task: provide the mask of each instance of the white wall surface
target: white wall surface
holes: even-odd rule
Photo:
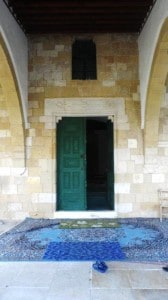
[[[140,84],[141,106],[141,124],[142,128],[144,128],[146,100],[148,84],[149,80],[150,72],[152,64],[154,54],[157,43],[159,37],[160,31],[165,20],[168,16],[168,0],[157,0],[147,21],[139,37],[138,43],[139,47],[139,68]]]
[[[27,110],[28,102],[27,97],[28,91],[27,93],[28,85],[28,50],[27,39],[24,33],[21,29],[16,21],[2,0],[0,0],[0,34],[1,34],[3,38],[7,48],[14,68],[17,80],[21,98],[23,110],[25,125],[27,128]]]

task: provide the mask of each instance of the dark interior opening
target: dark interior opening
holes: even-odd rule
[[[86,127],[87,143],[86,147],[87,163],[87,207],[88,210],[109,210],[110,208],[108,201],[108,180],[107,176],[108,176],[107,172],[108,166],[108,123],[107,118],[87,118]]]
[[[78,39],[80,40],[75,40],[72,46],[72,79],[75,80],[95,80],[97,79],[96,56],[96,47],[95,43],[91,40],[87,40]]]

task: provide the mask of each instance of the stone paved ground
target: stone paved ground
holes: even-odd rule
[[[146,265],[140,264],[116,263],[109,263],[107,272],[103,274],[92,269],[92,263],[88,262],[53,262],[0,262],[0,300],[7,300],[61,300],[109,300],[113,299],[122,300],[143,300],[168,300],[168,273],[164,272],[161,265]]]

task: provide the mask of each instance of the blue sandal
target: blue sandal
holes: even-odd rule
[[[98,271],[102,273],[105,273],[108,268],[106,264],[104,263],[106,262],[100,261],[95,261],[97,262],[93,264],[93,268]]]

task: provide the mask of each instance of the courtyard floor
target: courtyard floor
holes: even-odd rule
[[[162,267],[168,263],[144,263],[124,262],[112,261],[107,262],[108,270],[104,273],[99,273],[92,268],[93,262],[74,262],[42,261],[30,262],[22,261],[18,262],[12,261],[0,261],[0,300],[75,300],[109,300],[114,299],[121,300],[149,300],[168,300],[168,272],[163,271]],[[17,222],[4,221],[0,223],[0,234],[9,230],[17,224]]]

